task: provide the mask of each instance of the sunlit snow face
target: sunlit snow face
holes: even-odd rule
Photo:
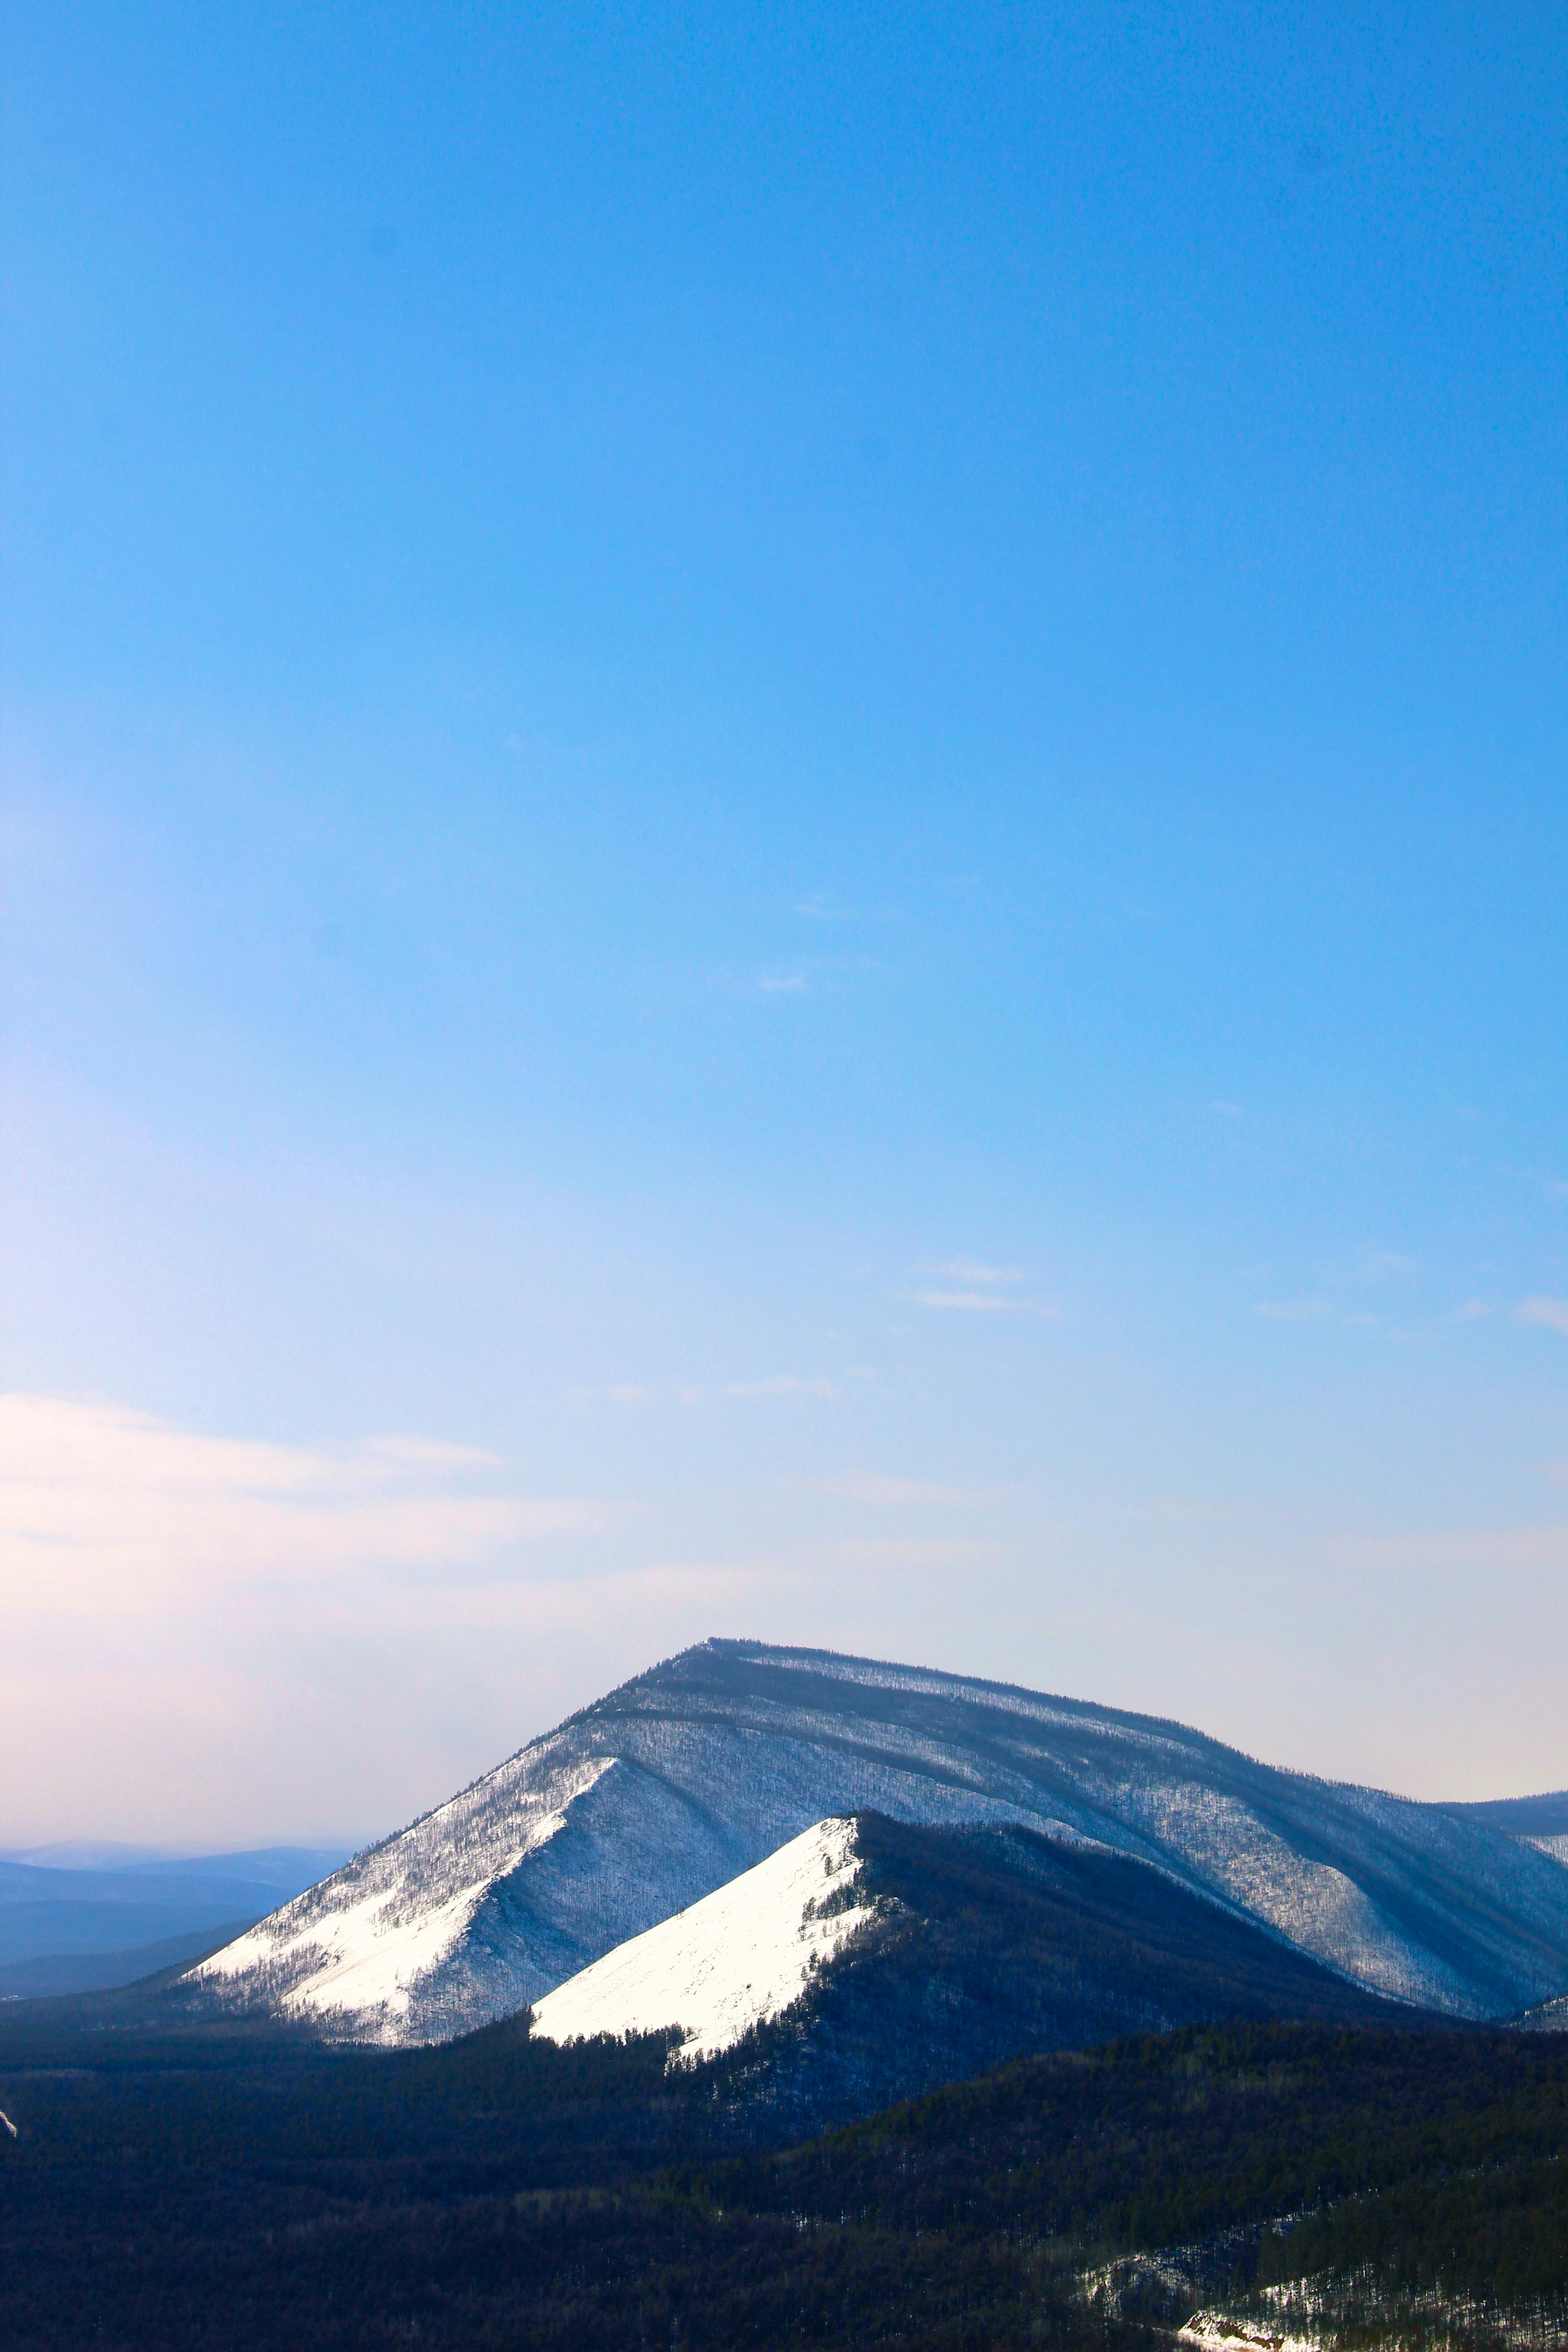
[[[872,1916],[871,1906],[857,1902],[824,1912],[824,1899],[852,1888],[861,1870],[851,1821],[830,1819],[816,1824],[763,1862],[684,1911],[613,1951],[534,2005],[534,2032],[551,2041],[681,2027],[680,2057],[690,2063],[714,2055],[799,2000],[816,1970],[832,1959]]]

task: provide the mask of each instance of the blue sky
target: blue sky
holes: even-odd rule
[[[71,8],[4,15],[4,1279],[5,1835],[331,1835],[386,1827],[638,1665],[710,1631],[867,1648],[1180,1716],[1279,1761],[1438,1795],[1568,1783],[1568,1096],[1564,26],[1550,10]]]

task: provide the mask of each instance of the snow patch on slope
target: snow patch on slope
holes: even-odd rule
[[[853,1821],[835,1817],[820,1822],[739,1877],[666,1921],[623,1944],[557,1988],[533,2007],[533,2032],[552,2042],[679,2026],[686,2035],[678,2056],[691,2063],[729,2048],[755,2025],[777,2016],[800,1999],[813,1977],[873,1915],[870,1906],[858,1903],[823,1913],[824,1898],[851,1888],[860,1871]]]
[[[1178,2331],[1175,2341],[1194,2352],[1321,2352],[1322,2339],[1316,2336],[1292,2334],[1280,2324],[1255,2315],[1239,2317],[1220,2310],[1200,2310]]]
[[[507,1825],[507,1838],[460,1841],[444,1853],[447,1884],[409,1885],[402,1870],[375,1867],[388,1848],[379,1848],[272,1915],[190,1971],[190,1979],[220,1988],[227,1981],[260,1979],[273,1988],[277,2012],[288,2017],[353,2018],[363,2030],[374,2020],[391,2032],[407,2015],[416,1990],[457,1948],[492,1885],[565,1828],[567,1809],[563,1801],[551,1810],[521,1808]],[[559,1792],[567,1801],[592,1788],[616,1759],[602,1758],[569,1776],[570,1785]],[[432,1824],[461,1810],[461,1797],[426,1819]]]
[[[488,1890],[489,1880],[482,1880],[414,1917],[397,1917],[395,1891],[379,1894],[303,1926],[291,1935],[263,1927],[251,1930],[192,1973],[214,1980],[240,1976],[258,1966],[289,1970],[301,1961],[308,1972],[281,1996],[279,2006],[286,2016],[380,2012],[390,2018],[406,2014],[414,1985],[454,1948]],[[555,1814],[542,1825],[547,1836],[563,1825],[564,1815]]]

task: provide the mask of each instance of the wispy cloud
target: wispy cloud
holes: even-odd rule
[[[1017,1310],[1020,1302],[1015,1298],[991,1291],[945,1289],[922,1291],[916,1294],[917,1303],[927,1309],[986,1315],[1010,1313]]]
[[[826,1377],[779,1374],[760,1379],[725,1383],[721,1392],[728,1397],[741,1399],[787,1397],[813,1397],[830,1401],[837,1398],[840,1391],[836,1382]]]
[[[1536,1294],[1521,1301],[1515,1311],[1518,1319],[1527,1324],[1568,1334],[1568,1299]]]
[[[923,1262],[915,1271],[936,1281],[915,1293],[916,1303],[928,1310],[986,1316],[1026,1311],[1053,1316],[1055,1308],[1018,1295],[1019,1287],[1030,1280],[1026,1268],[959,1255],[952,1259]]]
[[[988,1539],[890,1538],[846,1538],[825,1547],[824,1563],[830,1568],[843,1570],[961,1570],[986,1568],[1004,1555],[1004,1547]]]
[[[713,985],[741,997],[777,997],[835,992],[879,970],[877,960],[869,955],[844,951],[791,954],[775,962],[733,968],[713,974]],[[826,914],[817,919],[826,922]]]
[[[104,1399],[9,1394],[0,1397],[0,1822],[14,1843],[85,1833],[242,1843],[392,1826],[444,1795],[607,1682],[726,1621],[741,1631],[791,1579],[765,1563],[650,1559],[646,1515],[630,1506],[526,1493],[517,1465],[488,1451],[417,1433],[327,1448],[211,1435]]]
[[[1012,1286],[1027,1280],[1026,1270],[1015,1265],[997,1265],[962,1255],[950,1260],[923,1262],[917,1269],[918,1273],[964,1285]]]
[[[1381,1250],[1364,1253],[1360,1262],[1359,1272],[1361,1282],[1369,1286],[1383,1284],[1406,1277],[1419,1271],[1419,1262],[1411,1256],[1392,1251]]]
[[[1420,1576],[1445,1570],[1481,1573],[1509,1571],[1561,1573],[1568,1570],[1568,1524],[1515,1525],[1498,1528],[1460,1528],[1384,1536],[1353,1536],[1333,1540],[1326,1549],[1340,1561],[1376,1571],[1386,1570]]]
[[[663,1388],[630,1381],[573,1388],[565,1392],[574,1402],[602,1402],[628,1407],[673,1402],[687,1406],[709,1405],[716,1399],[747,1400],[804,1398],[836,1400],[841,1395],[844,1383],[873,1377],[865,1367],[850,1367],[838,1375],[781,1373],[715,1383],[680,1382]]]
[[[858,1474],[819,1482],[816,1492],[878,1508],[900,1509],[987,1507],[1005,1498],[1007,1489],[963,1487],[871,1474]]]
[[[167,1606],[182,1591],[262,1581],[311,1583],[369,1569],[447,1574],[493,1570],[520,1544],[600,1531],[612,1516],[600,1505],[575,1498],[538,1498],[520,1492],[514,1472],[493,1454],[417,1436],[384,1436],[334,1451],[207,1435],[104,1400],[10,1393],[0,1398],[0,1557],[8,1607],[133,1612]]]
[[[1131,1508],[1131,1515],[1147,1522],[1173,1527],[1218,1527],[1237,1522],[1243,1516],[1239,1506],[1224,1498],[1167,1495],[1156,1496]]]
[[[1244,1105],[1226,1099],[1215,1099],[1208,1105],[1211,1112],[1227,1120],[1234,1122],[1242,1120],[1245,1117]]]

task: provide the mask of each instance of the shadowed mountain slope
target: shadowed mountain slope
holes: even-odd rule
[[[1016,2058],[1212,2021],[1286,2018],[1351,2026],[1409,2024],[1411,2011],[1350,1983],[1264,1929],[1143,1863],[1098,1848],[1065,1845],[1022,1828],[931,1829],[869,1813],[847,1825],[858,1869],[838,1897],[855,1932],[795,1989],[795,2003],[736,2039],[710,2069],[716,2105],[742,2109],[773,2137],[822,2128]],[[689,1979],[700,1996],[715,1956],[693,1950]],[[631,2022],[605,2005],[597,2030],[623,2032]],[[570,2000],[576,1979],[545,2002],[545,2012]],[[659,2025],[707,2023],[684,2012],[658,2017]],[[709,1906],[697,1906],[667,1930],[697,1923]]]

